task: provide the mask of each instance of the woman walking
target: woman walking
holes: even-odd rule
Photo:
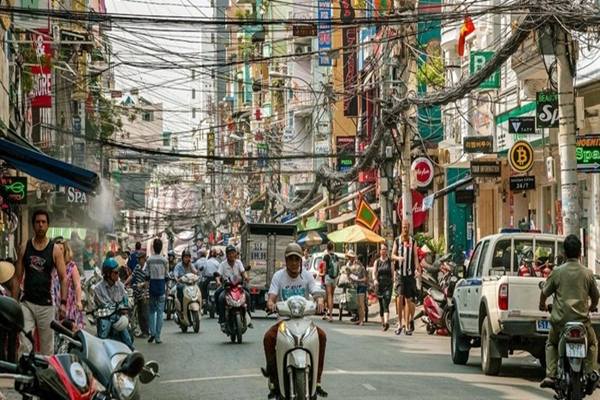
[[[350,274],[350,279],[357,291],[358,315],[358,320],[354,323],[360,326],[364,325],[365,315],[365,297],[368,289],[367,280],[367,272],[364,266],[357,260],[356,255],[353,250],[349,250],[346,254],[346,258],[349,260]]]
[[[65,319],[72,321],[77,329],[83,329],[85,326],[85,319],[83,311],[82,299],[81,280],[77,265],[73,259],[73,252],[69,242],[61,239],[55,241],[56,244],[62,245],[66,269],[67,284],[68,290],[66,309]],[[54,288],[55,294],[55,298],[59,300],[59,293],[60,287],[57,276],[54,280],[55,284]],[[59,320],[58,312],[55,319]]]
[[[391,259],[388,256],[388,249],[386,244],[380,244],[380,257],[375,261],[374,270],[374,276],[375,278],[374,283],[377,288],[377,295],[379,300],[380,312],[380,316],[382,320],[382,325],[383,331],[387,331],[389,328],[389,307],[391,299],[391,295],[393,284],[393,272]]]

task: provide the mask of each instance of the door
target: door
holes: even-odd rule
[[[482,249],[484,243],[480,242],[476,247],[472,256],[467,271],[466,279],[460,281],[455,290],[454,299],[455,297],[457,311],[459,312],[459,319],[461,324],[461,328],[464,332],[472,334],[477,333],[477,316],[473,314],[473,307],[470,303],[472,290],[473,291],[474,286],[481,285],[481,280],[476,278],[478,264]]]
[[[476,263],[475,273],[473,278],[471,278],[470,284],[467,290],[468,304],[468,314],[472,316],[469,320],[469,330],[478,333],[479,328],[478,324],[479,318],[479,312],[482,294],[483,276],[490,269],[485,267],[485,264],[488,257],[488,248],[490,244],[490,240],[484,240],[480,245],[481,250]]]

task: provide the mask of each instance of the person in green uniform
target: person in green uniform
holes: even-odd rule
[[[578,262],[581,255],[581,242],[576,235],[570,235],[565,238],[564,245],[564,250],[567,261],[555,269],[547,279],[541,292],[539,308],[542,312],[547,310],[546,299],[554,294],[554,298],[550,320],[551,326],[546,345],[546,378],[541,382],[541,387],[554,388],[557,371],[558,353],[557,348],[562,330],[567,322],[582,322],[586,326],[589,350],[584,365],[584,373],[589,374],[596,370],[597,348],[597,339],[588,314],[596,310],[600,296],[593,273],[590,269],[586,268]]]

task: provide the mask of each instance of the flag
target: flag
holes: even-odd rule
[[[356,215],[355,222],[361,224],[372,231],[376,228],[379,223],[379,219],[374,211],[365,200],[361,196],[358,209]]]
[[[472,20],[468,15],[464,19],[463,25],[461,26],[458,40],[457,49],[458,54],[461,58],[464,54],[465,42],[466,37],[475,31],[475,27]]]

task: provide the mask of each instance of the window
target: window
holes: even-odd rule
[[[195,80],[195,74],[196,76],[195,71],[196,70],[192,70],[191,73],[191,79],[194,80]]]
[[[134,227],[134,222],[133,218],[132,218],[127,215],[126,218],[128,218],[129,222],[129,231],[130,233],[134,231],[135,225]]]
[[[162,134],[162,138],[163,146],[167,146],[166,147],[170,146],[171,140],[171,133],[169,132],[163,132]]]
[[[192,119],[195,119],[196,117],[196,108],[194,108],[196,107],[192,108]]]
[[[555,241],[548,241],[536,240],[535,251],[534,256],[534,260],[537,265],[541,265],[547,262],[550,264],[554,264],[556,260],[555,249]]]
[[[474,251],[473,255],[470,261],[467,273],[467,278],[471,278],[475,277],[476,271],[476,266],[478,265],[478,261],[480,256],[482,247],[481,243],[479,243],[476,247]]]
[[[516,272],[521,264],[526,261],[529,261],[533,259],[533,239],[514,239],[513,272]]]
[[[135,218],[135,231],[136,233],[140,233],[141,231],[140,218],[141,217],[137,216]]]
[[[149,217],[143,217],[143,233],[146,234],[148,233],[149,225]]]
[[[476,277],[482,277],[483,273],[484,265],[486,257],[487,250],[491,241],[487,240],[483,243],[481,253],[479,259],[477,268]]]
[[[512,253],[511,240],[509,239],[498,240],[495,247],[492,259],[492,264],[491,268],[494,270],[504,269],[505,274],[510,271],[511,265],[511,255]]]
[[[150,122],[151,122],[154,120],[153,116],[153,112],[151,111],[145,111],[142,113],[142,117],[143,121]]]
[[[192,88],[192,99],[195,99],[196,97],[196,89],[194,88]]]

